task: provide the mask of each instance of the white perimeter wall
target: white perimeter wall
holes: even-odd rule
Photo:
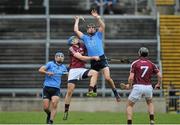
[[[125,112],[126,108],[126,103],[127,99],[121,99],[123,100],[119,103],[116,102],[115,98],[72,98],[70,107],[70,111],[85,111],[90,112],[101,111],[120,112]],[[0,111],[43,111],[42,108],[42,99],[40,98],[1,98],[0,101]],[[154,98],[155,111],[158,112],[165,112],[166,106],[165,99],[163,98]],[[134,111],[137,112],[145,112],[147,111],[147,107],[144,99],[142,99],[138,102],[137,102],[134,108]],[[64,110],[64,99],[62,98],[61,97],[58,109],[58,111],[63,112]]]

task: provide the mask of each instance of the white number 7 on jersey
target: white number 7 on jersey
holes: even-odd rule
[[[148,70],[149,67],[147,66],[141,66],[141,69],[143,69],[143,73],[142,73],[141,77],[145,77],[144,76]]]

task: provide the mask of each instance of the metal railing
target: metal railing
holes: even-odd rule
[[[175,3],[176,1],[175,10],[175,14],[179,14],[180,12],[180,0],[176,0]]]
[[[166,94],[165,98],[166,96],[166,112],[170,112],[174,111],[175,112],[180,113],[180,90],[178,89],[168,89],[167,91],[166,89],[164,93]]]
[[[19,88],[14,89],[8,88],[2,88],[4,89],[0,89],[0,95],[5,95],[9,97],[19,97],[19,95],[29,95],[29,97],[34,97],[38,98],[42,96],[42,89],[40,88],[30,88],[32,89],[24,88],[23,89]],[[101,89],[97,89],[98,97],[114,97],[114,95],[111,89],[105,89],[105,91],[102,87]],[[86,93],[88,92],[88,89],[82,89],[76,88],[73,92],[73,96],[82,97],[86,97]],[[117,89],[118,93],[120,94],[122,98],[127,98],[131,91],[132,90],[125,90]],[[153,93],[154,97],[163,97],[163,90],[154,90]],[[67,89],[61,89],[61,96],[64,97],[65,97],[65,95],[67,91]],[[178,98],[180,98],[179,96]]]

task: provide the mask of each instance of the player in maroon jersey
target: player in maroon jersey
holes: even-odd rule
[[[133,108],[134,104],[142,97],[145,97],[148,108],[149,115],[150,119],[150,124],[154,124],[154,106],[152,100],[153,90],[151,80],[152,75],[157,75],[158,81],[158,82],[155,86],[155,88],[159,88],[161,83],[162,78],[161,74],[159,70],[155,65],[155,64],[150,61],[147,57],[148,57],[149,51],[146,47],[141,47],[138,52],[139,56],[139,59],[135,60],[131,65],[129,78],[128,79],[128,83],[130,83],[125,86],[126,89],[131,89],[132,87],[132,90],[128,98],[126,113],[127,111],[127,125],[132,124],[132,120]]]
[[[90,57],[91,56],[85,56],[86,52],[86,48],[85,47],[76,36],[73,36],[68,39],[68,43],[70,46],[69,50],[70,54],[70,61],[69,68],[70,68],[68,76],[68,83],[67,92],[65,98],[65,108],[63,120],[67,120],[68,116],[68,113],[71,99],[73,91],[78,80],[85,79],[83,78],[91,77],[90,79],[90,83],[89,87],[91,87],[93,88],[96,84],[98,76],[98,72],[97,72],[94,70],[85,68],[86,61],[89,60],[94,60],[98,61],[99,59],[99,57],[98,56],[94,56]],[[97,93],[92,93],[92,96],[97,96]]]

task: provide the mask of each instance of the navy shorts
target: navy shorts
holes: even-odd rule
[[[42,94],[43,99],[47,99],[51,100],[51,97],[54,96],[60,96],[60,89],[58,88],[53,87],[49,87],[45,86],[43,89],[43,96]]]
[[[93,69],[97,71],[99,71],[104,68],[106,67],[110,67],[108,66],[108,62],[107,59],[105,55],[101,55],[103,56],[100,56],[100,60],[99,61],[93,60],[91,60],[90,64],[91,62],[91,69]]]

